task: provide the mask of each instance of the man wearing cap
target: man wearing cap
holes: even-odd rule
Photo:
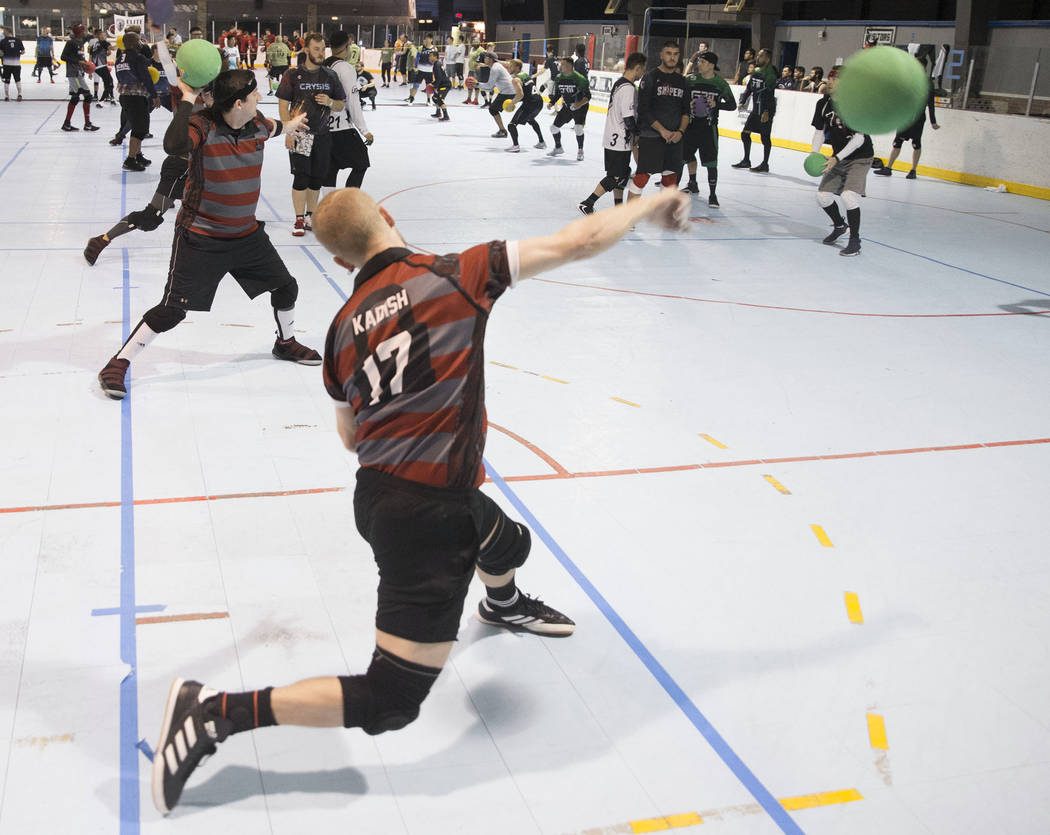
[[[689,174],[689,183],[683,191],[693,194],[700,193],[696,179],[697,167],[696,156],[699,151],[700,162],[708,171],[709,194],[708,205],[713,208],[719,208],[716,192],[717,179],[718,115],[719,110],[735,110],[736,102],[728,83],[717,72],[718,55],[710,51],[699,54],[696,61],[698,72],[687,76],[690,100],[690,121],[683,139],[683,156],[687,163]]]
[[[490,136],[494,138],[502,138],[508,135],[501,117],[503,103],[514,99],[514,87],[509,71],[498,60],[498,56],[493,52],[484,52],[480,57],[481,63],[489,70],[488,77],[485,81],[479,83],[479,90],[483,92],[498,91],[488,109],[498,127],[498,131]]]

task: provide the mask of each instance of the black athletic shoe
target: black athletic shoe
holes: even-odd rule
[[[275,358],[313,366],[322,364],[322,357],[314,350],[302,345],[294,337],[286,341],[276,340],[271,353]]]
[[[917,179],[917,173],[915,169],[911,169],[904,179],[913,180]]]
[[[840,256],[855,256],[860,254],[861,250],[861,243],[860,239],[851,237],[848,242],[845,248],[842,249],[839,253]]]
[[[448,113],[444,113],[439,121],[450,121],[450,117]]]
[[[148,166],[152,164],[152,160],[147,158],[140,152],[135,158],[138,162],[145,166]]]
[[[513,630],[521,630],[551,636],[568,636],[574,631],[575,625],[572,620],[548,606],[537,598],[533,598],[519,591],[518,601],[512,606],[505,607],[491,606],[486,598],[480,601],[477,616],[480,621],[489,625],[499,626]]]
[[[119,146],[123,144],[124,139],[121,135],[117,135],[112,139],[108,141],[111,146]]]
[[[831,232],[823,239],[822,243],[829,245],[833,244],[837,239],[847,232],[849,228],[846,224],[834,226]]]
[[[586,201],[582,201],[577,205],[582,214],[588,215],[593,214],[595,210],[593,204]]]
[[[125,385],[125,375],[130,364],[128,360],[114,356],[101,371],[98,376],[101,388],[106,395],[114,399],[123,399],[127,393]]]
[[[750,169],[751,173],[769,173],[769,168],[767,163],[762,163]]]
[[[495,133],[491,134],[491,138],[504,138],[508,136],[507,132],[502,130]]]
[[[110,242],[100,235],[90,239],[83,253],[85,258],[90,265],[94,265],[102,251],[108,246]]]
[[[203,701],[218,693],[197,682],[175,679],[171,686],[163,718],[162,727],[153,762],[152,777],[152,794],[155,807],[163,814],[169,813],[177,803],[187,780],[204,758],[215,753],[217,745],[228,736],[233,726],[232,721],[210,713],[203,708]]]
[[[888,167],[884,167],[874,171],[873,174],[880,176],[892,176],[892,170]]]
[[[154,135],[151,133],[147,133],[144,138],[145,139],[150,139],[154,138]]]
[[[699,194],[699,188],[697,182],[693,181],[689,181],[687,186],[680,190],[684,193],[695,194]]]
[[[709,195],[708,202],[708,206],[712,208],[720,208],[720,205],[716,195],[712,193]]]
[[[68,132],[80,131],[78,130],[80,129],[73,126],[68,122],[65,122],[61,127],[61,130]]]
[[[146,170],[146,166],[140,162],[137,158],[129,157],[125,159],[125,160],[122,166],[125,170],[137,172],[141,172]]]
[[[98,126],[90,122],[86,122],[83,129],[86,131],[92,132],[100,130]]]
[[[751,167],[750,162],[747,158],[737,163],[732,165],[731,167],[737,169],[748,169]]]

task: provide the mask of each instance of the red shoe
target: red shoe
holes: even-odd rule
[[[314,350],[302,345],[294,337],[284,342],[278,338],[273,346],[272,354],[275,358],[312,366],[321,365],[322,357]]]
[[[304,217],[297,217],[293,226],[292,235],[295,237],[300,237],[304,236],[306,230]]]
[[[106,395],[114,399],[123,399],[127,393],[125,385],[125,375],[130,364],[128,360],[113,357],[106,365],[98,375],[101,388]]]

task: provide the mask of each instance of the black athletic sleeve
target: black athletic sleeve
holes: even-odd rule
[[[640,129],[656,130],[651,126],[654,120],[652,99],[655,91],[654,79],[648,73],[640,80],[637,105],[637,121]]]
[[[189,136],[189,123],[193,110],[193,105],[186,101],[180,101],[164,137],[163,146],[166,154],[174,156],[184,155],[192,151],[193,146]]]
[[[823,131],[826,127],[826,121],[824,117],[823,110],[824,97],[822,97],[816,102],[813,118],[810,124],[817,130]]]
[[[929,120],[932,126],[937,124],[935,114],[935,95],[934,90],[931,84],[928,96],[927,109],[928,107]]]
[[[82,60],[78,49],[74,40],[68,40],[66,43],[60,56],[60,60],[67,63],[75,62],[78,63]]]

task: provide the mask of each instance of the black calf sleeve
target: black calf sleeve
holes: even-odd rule
[[[275,290],[271,291],[271,303],[275,310],[287,310],[294,307],[298,293],[298,284],[293,278],[292,281]]]
[[[160,304],[149,310],[142,317],[147,326],[156,333],[166,332],[177,326],[186,316],[186,311],[181,309]]]
[[[351,169],[345,184],[347,188],[360,188],[362,184],[367,167],[355,167],[357,168]]]
[[[416,719],[421,706],[441,670],[408,661],[377,647],[366,675],[339,677],[343,695],[344,728],[360,727],[370,735],[401,729]]]
[[[512,139],[513,145],[518,145],[518,134],[517,125],[512,122],[508,126],[508,130]]]

